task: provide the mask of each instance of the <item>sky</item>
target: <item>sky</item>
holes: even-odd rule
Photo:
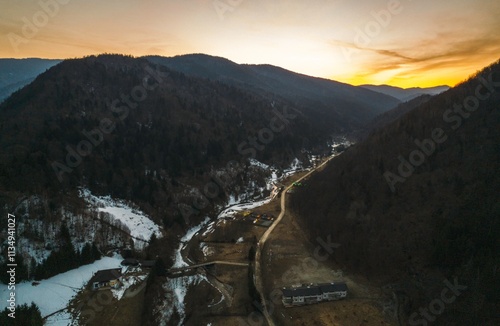
[[[494,0],[71,0],[0,0],[0,58],[23,58],[32,57],[64,59],[103,53],[118,53],[136,56],[153,55],[172,56],[193,53],[204,53],[227,58],[237,63],[270,64],[304,74],[331,79],[355,85],[366,84],[386,84],[403,87],[427,87],[445,84],[453,86],[500,58],[500,0]]]

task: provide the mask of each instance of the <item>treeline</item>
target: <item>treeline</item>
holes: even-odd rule
[[[47,258],[40,263],[38,263],[33,259],[27,262],[19,255],[15,256],[17,265],[16,272],[16,281],[33,280],[40,280],[49,278],[56,275],[84,265],[92,263],[96,260],[101,258],[101,254],[97,247],[94,243],[90,244],[88,243],[80,250],[75,249],[71,241],[71,238],[67,226],[62,224],[60,234],[60,246],[58,250],[53,250]],[[6,285],[9,281],[9,275],[6,273],[0,273],[0,281]],[[8,269],[5,262],[0,268],[2,270]]]
[[[30,306],[24,304],[17,306],[15,311],[15,315],[12,315],[12,312],[6,308],[0,313],[0,325],[4,325],[35,326],[43,326],[44,323],[38,306],[32,302]],[[15,318],[10,317],[9,314],[12,316],[15,316]]]
[[[46,260],[36,266],[33,273],[33,280],[39,280],[46,279],[56,275],[84,265],[93,263],[96,260],[101,258],[101,255],[98,249],[94,243],[92,245],[87,243],[82,249],[81,252],[70,247],[65,247],[58,251],[53,251]]]

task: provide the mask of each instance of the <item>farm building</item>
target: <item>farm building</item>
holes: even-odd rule
[[[121,268],[113,268],[115,269],[100,270],[95,273],[90,280],[89,283],[92,289],[93,290],[97,290],[101,288],[107,287],[114,288],[119,288],[121,284],[122,273],[121,272]]]
[[[324,301],[329,301],[341,299],[347,296],[347,285],[342,282],[337,283],[329,283],[317,284],[303,285],[298,287],[284,288],[282,290],[283,298],[282,296],[282,301],[285,307],[317,303]]]
[[[124,259],[121,263],[122,266],[139,266],[139,261],[137,259],[131,258],[126,258],[128,259]]]

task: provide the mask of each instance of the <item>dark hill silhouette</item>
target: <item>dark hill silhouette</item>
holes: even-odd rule
[[[431,301],[440,297],[444,279],[467,286],[467,291],[452,304],[448,304],[439,319],[439,325],[498,325],[499,290],[498,265],[500,222],[499,194],[500,190],[500,61],[449,91],[434,97],[385,127],[378,130],[334,160],[320,173],[310,178],[307,189],[298,189],[293,195],[293,208],[313,238],[330,236],[333,242],[342,244],[331,257],[351,272],[363,274],[371,280],[388,285],[401,298],[400,312],[406,314],[404,322],[417,325],[419,307],[428,307]],[[488,83],[491,78],[496,84]]]
[[[302,111],[312,117],[317,123],[321,124],[331,132],[340,132],[359,128],[376,116],[396,106],[400,101],[392,97],[362,88],[326,79],[308,76],[270,65],[239,65],[227,59],[200,54],[194,54],[172,57],[150,56],[146,58],[152,62],[163,65],[173,70],[179,71],[188,75],[220,81],[247,90],[252,90],[260,94],[270,96],[278,96],[289,101],[302,108]]]
[[[278,99],[272,101],[258,94],[252,93],[221,83],[189,77],[161,66],[156,66],[144,59],[113,55],[103,55],[64,61],[41,75],[31,84],[15,93],[0,105],[0,200],[3,208],[13,205],[19,197],[34,194],[50,198],[54,207],[67,204],[64,193],[74,194],[79,186],[89,187],[95,193],[131,200],[153,216],[171,221],[179,218],[178,203],[185,199],[187,205],[193,204],[193,198],[184,195],[190,187],[203,187],[213,176],[215,170],[225,167],[230,160],[246,163],[250,157],[278,166],[288,166],[295,156],[304,159],[302,150],[327,145],[327,134],[310,119],[291,104]],[[234,184],[217,195],[215,202],[225,200],[225,190],[234,191],[249,177],[242,173],[240,177],[231,179]],[[259,137],[255,146],[250,137]]]
[[[402,101],[402,102],[406,102],[423,95],[437,95],[444,92],[451,87],[445,85],[432,87],[420,88],[421,87],[404,88],[396,87],[388,85],[359,85],[361,87],[384,94],[394,97]]]
[[[11,94],[17,90],[20,89],[34,80],[38,75],[61,61],[62,60],[54,60],[34,58],[30,58],[26,59],[0,59],[0,103]]]
[[[359,140],[363,140],[370,134],[376,130],[384,127],[417,107],[430,100],[432,96],[427,94],[425,95],[421,95],[406,102],[402,103],[398,105],[394,108],[381,114],[373,119],[366,125],[362,128],[352,133],[353,137]]]

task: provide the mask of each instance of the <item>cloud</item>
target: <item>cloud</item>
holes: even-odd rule
[[[376,75],[387,74],[391,71],[398,71],[393,78],[402,78],[406,75],[411,76],[426,74],[430,74],[434,71],[446,69],[455,70],[479,68],[499,58],[500,49],[500,36],[494,33],[487,33],[479,35],[465,37],[458,32],[437,32],[434,36],[413,40],[404,46],[394,46],[390,48],[383,48],[361,47],[353,43],[336,40],[332,41],[331,44],[357,50],[353,57],[359,57],[357,64],[359,68],[355,74],[355,78],[361,79]]]

